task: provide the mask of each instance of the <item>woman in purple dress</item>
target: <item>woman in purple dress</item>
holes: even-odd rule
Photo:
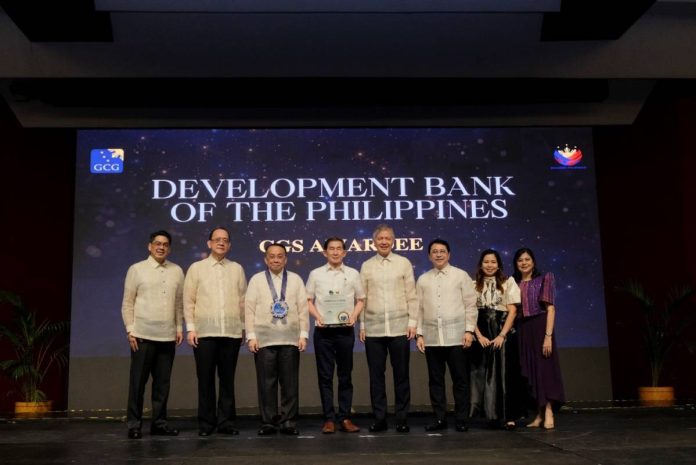
[[[554,334],[555,312],[555,287],[553,274],[547,273],[543,274],[537,270],[533,251],[527,247],[516,251],[514,258],[514,277],[518,284],[521,292],[521,302],[518,314],[518,334],[521,374],[526,380],[531,396],[535,400],[537,411],[536,418],[526,426],[554,429],[554,412],[565,400],[557,348]]]

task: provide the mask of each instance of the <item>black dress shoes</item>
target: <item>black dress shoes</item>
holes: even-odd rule
[[[275,427],[265,425],[267,426],[263,426],[259,429],[257,434],[261,436],[273,435],[277,433],[277,429]]]
[[[208,437],[212,435],[214,430],[210,429],[211,430],[199,430],[198,435],[201,437]]]
[[[387,430],[388,428],[387,422],[384,420],[380,420],[382,421],[377,421],[373,423],[369,426],[369,432],[382,432]]]
[[[151,435],[160,436],[176,436],[180,433],[177,429],[171,428],[167,425],[159,427],[151,427],[150,433]]]
[[[287,435],[299,435],[299,431],[296,427],[292,426],[285,426],[280,429],[280,433]]]
[[[396,425],[396,431],[399,433],[406,433],[410,432],[410,428],[407,424],[403,423],[401,423]]]
[[[226,425],[224,426],[218,427],[217,431],[221,434],[230,435],[238,435],[239,431],[235,428],[230,425]]]
[[[467,432],[468,430],[468,426],[463,422],[457,422],[455,428],[457,432]]]
[[[133,439],[141,439],[142,437],[142,432],[140,428],[129,428],[128,433],[128,438]]]
[[[425,431],[430,432],[438,431],[447,429],[448,425],[446,421],[438,419],[439,420],[437,420],[430,424],[425,426]]]

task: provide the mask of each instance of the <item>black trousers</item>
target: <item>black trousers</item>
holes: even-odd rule
[[[455,420],[459,423],[466,421],[470,407],[470,386],[469,382],[470,368],[467,350],[460,346],[448,346],[444,347],[430,346],[425,350],[429,379],[429,390],[430,398],[435,417],[439,420],[446,420],[447,404],[445,386],[445,375],[446,369],[448,366],[453,384],[453,394],[455,405]]]
[[[382,421],[386,419],[387,411],[387,401],[385,380],[386,360],[388,354],[392,366],[395,396],[395,415],[397,423],[406,423],[410,402],[409,361],[410,357],[410,343],[406,336],[396,336],[394,337],[366,337],[365,347],[370,377],[370,394],[373,413],[375,420]]]
[[[264,346],[254,355],[257,378],[257,388],[260,412],[262,420],[262,426],[273,426],[294,427],[297,421],[299,406],[299,391],[298,387],[299,367],[299,352],[298,347],[291,345]],[[278,387],[280,383],[281,410],[278,409]],[[276,424],[274,420],[275,415],[280,415],[280,420]]]
[[[514,421],[526,415],[526,398],[528,391],[520,372],[519,350],[516,331],[511,329],[501,349],[496,349],[491,345],[484,349],[478,342],[474,343],[468,355],[471,362],[471,406],[470,415],[484,416],[490,421]],[[479,308],[477,326],[479,330],[486,338],[493,340],[501,331],[504,326],[509,312],[500,311],[490,308]]]
[[[324,419],[341,421],[350,417],[353,393],[352,377],[353,359],[353,351],[355,340],[354,327],[323,328],[315,327],[314,334],[314,346],[318,378],[319,389]],[[333,399],[333,375],[336,368],[338,383],[338,416],[336,416]]]
[[[236,419],[236,411],[234,385],[235,372],[242,338],[218,337],[206,337],[198,339],[198,347],[194,349],[194,353],[198,383],[198,414],[199,430],[204,431],[212,431],[215,427],[228,426],[233,426]],[[216,404],[216,370],[219,381],[219,396]]]
[[[170,381],[176,345],[174,341],[154,341],[142,339],[138,339],[138,352],[131,351],[131,357],[127,414],[127,428],[141,428],[145,386],[150,376],[152,376],[152,391],[151,395],[152,413],[152,427],[164,427],[167,423],[167,402],[170,389]]]

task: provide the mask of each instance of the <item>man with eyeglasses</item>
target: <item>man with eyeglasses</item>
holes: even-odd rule
[[[170,252],[171,236],[168,232],[161,230],[151,234],[148,245],[149,257],[131,266],[126,275],[122,308],[122,315],[131,351],[131,358],[127,415],[128,437],[132,439],[142,438],[141,428],[145,385],[152,375],[152,421],[150,431],[152,435],[177,436],[179,431],[167,425],[167,402],[169,393],[171,372],[175,353],[175,347],[183,341],[183,295],[184,274],[180,267],[166,259]]]
[[[428,369],[430,398],[435,417],[434,422],[424,427],[426,431],[431,432],[447,429],[447,403],[445,389],[445,368],[449,366],[455,407],[455,430],[461,432],[466,432],[468,428],[466,424],[470,405],[469,365],[468,350],[473,343],[478,314],[476,303],[476,294],[470,277],[465,271],[450,264],[450,244],[442,239],[434,239],[428,246],[428,257],[434,267],[420,276],[417,282],[417,290],[419,301],[416,344],[419,351],[425,354]]]
[[[192,264],[187,272],[184,285],[184,316],[186,324],[188,344],[193,347],[198,381],[198,414],[199,436],[210,436],[217,428],[218,433],[236,435],[240,432],[235,428],[236,414],[234,383],[237,361],[242,339],[244,310],[243,305],[247,284],[244,271],[240,264],[225,258],[231,247],[229,231],[223,227],[217,227],[210,232],[207,243],[210,253],[208,257]],[[216,404],[216,370],[219,383],[219,396]]]

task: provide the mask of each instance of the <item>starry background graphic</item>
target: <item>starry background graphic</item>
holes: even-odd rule
[[[534,249],[539,268],[557,275],[557,341],[561,347],[606,347],[607,341],[591,130],[580,128],[397,129],[132,130],[79,131],[77,155],[71,357],[128,356],[120,310],[125,274],[130,265],[147,257],[149,232],[166,228],[174,237],[169,259],[187,270],[191,263],[207,256],[206,239],[211,228],[222,224],[232,231],[232,249],[228,257],[243,265],[248,278],[265,267],[259,245],[262,240],[301,240],[305,250],[290,251],[287,268],[306,279],[311,269],[326,263],[321,253],[308,251],[314,242],[335,235],[362,243],[382,221],[394,227],[397,238],[422,238],[424,250],[431,239],[441,236],[452,244],[451,262],[473,276],[480,251],[490,247],[501,251],[505,271],[511,274],[513,253],[522,245]],[[399,197],[400,191],[393,183],[388,197],[378,192],[370,198],[321,197],[318,187],[307,191],[306,198],[226,199],[226,188],[213,200],[200,183],[198,200],[153,199],[153,179],[190,180],[208,179],[215,188],[219,179],[240,179],[237,185],[249,190],[248,180],[255,178],[258,192],[264,191],[277,178],[325,178],[332,186],[338,178],[413,178],[415,183],[407,185],[408,197]],[[467,219],[455,211],[452,219],[438,219],[433,212],[426,212],[420,221],[412,211],[404,211],[402,220],[328,220],[328,213],[316,213],[316,221],[307,221],[306,201],[370,200],[370,217],[385,213],[384,201],[453,199],[461,205],[464,199],[504,199],[507,218]],[[489,177],[513,178],[505,184],[515,195],[488,195],[479,189],[478,195],[429,198],[425,195],[424,177],[444,177],[446,190],[452,187],[451,177],[461,178],[469,194],[473,194],[471,177]],[[241,221],[234,221],[232,211],[224,208],[227,201],[295,202],[295,221],[253,221],[244,207]],[[125,149],[123,174],[109,176],[89,173],[90,150],[109,147]],[[178,203],[217,202],[215,213],[204,221],[176,222],[169,211]],[[578,170],[559,170],[553,156],[554,149],[567,143],[584,151]],[[414,263],[416,277],[431,268],[425,250],[400,252]],[[358,268],[373,252],[349,251],[345,264]],[[287,185],[282,183],[279,190],[286,191]]]

